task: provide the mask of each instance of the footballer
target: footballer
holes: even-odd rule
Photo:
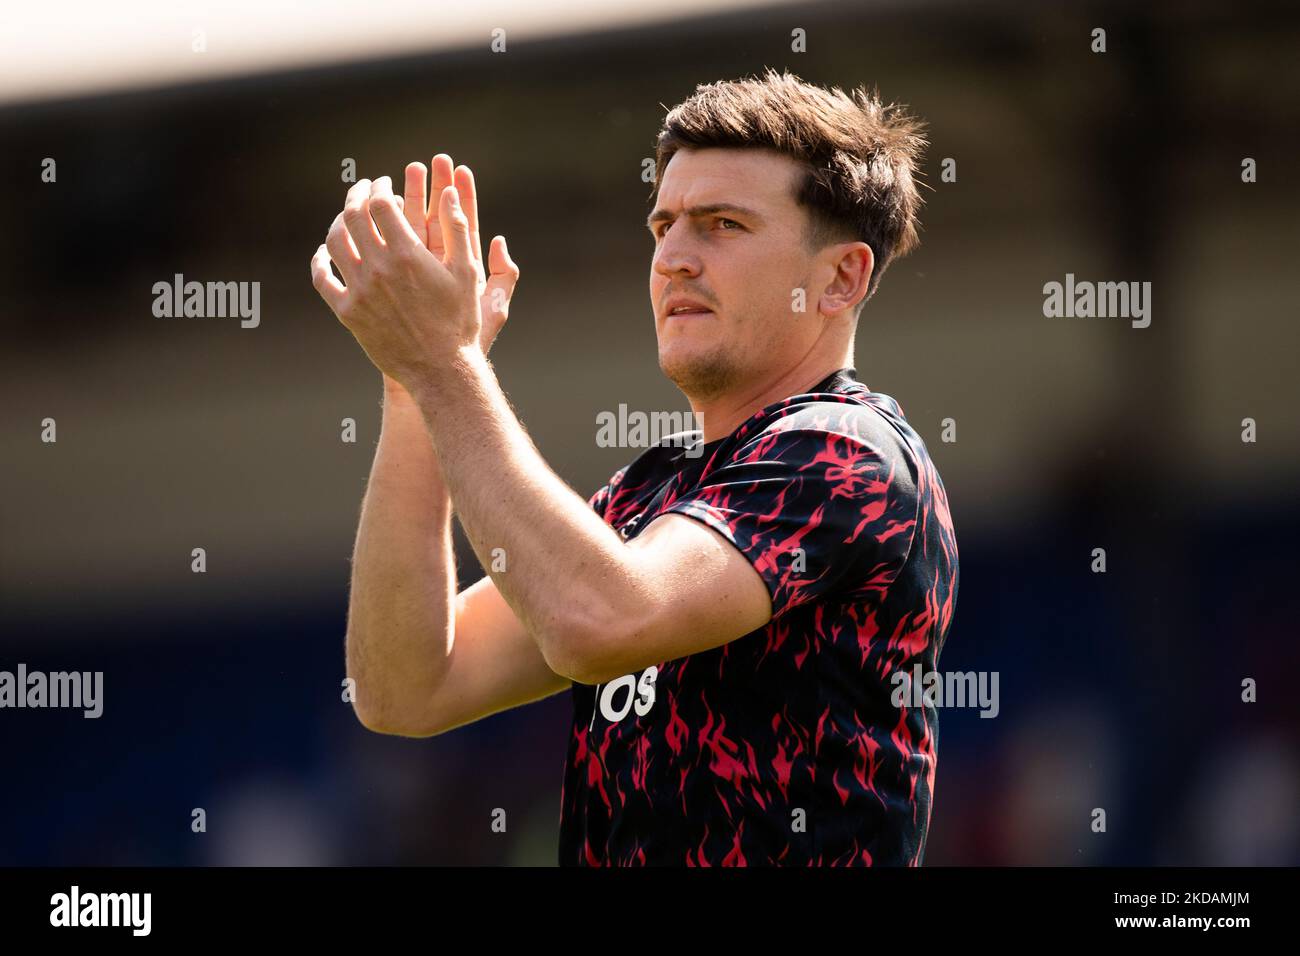
[[[923,123],[861,87],[847,94],[769,70],[760,77],[706,84],[667,114],[657,140],[656,174],[647,223],[653,245],[648,281],[660,369],[684,394],[702,429],[661,440],[621,468],[588,500],[567,486],[540,455],[507,400],[487,358],[520,273],[499,235],[482,261],[474,175],[445,154],[407,166],[401,197],[387,177],[356,182],[311,263],[313,286],[384,376],[384,418],[356,538],[346,636],[347,673],[356,680],[355,713],[369,730],[429,737],[566,690],[573,704],[562,783],[558,854],[561,865],[918,865],[923,861],[937,766],[938,719],[932,702],[893,704],[896,673],[935,669],[953,618],[958,588],[958,553],[945,490],[924,443],[893,398],[859,381],[853,355],[858,319],[890,263],[916,246]],[[487,575],[458,593],[451,532],[454,513]]]

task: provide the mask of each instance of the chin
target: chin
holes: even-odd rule
[[[659,350],[659,366],[664,375],[690,398],[706,399],[724,392],[733,384],[737,376],[737,369],[733,357],[721,349],[700,350],[683,348],[680,342]]]

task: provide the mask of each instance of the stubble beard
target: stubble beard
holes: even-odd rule
[[[734,356],[721,347],[708,353],[669,357],[660,356],[660,368],[664,375],[677,386],[682,393],[696,403],[704,403],[730,392],[742,376]]]

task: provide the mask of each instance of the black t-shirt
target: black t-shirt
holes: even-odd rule
[[[933,704],[893,706],[895,671],[934,670],[952,619],[958,587],[958,555],[946,494],[927,450],[892,397],[867,389],[850,367],[832,374],[806,392],[765,407],[727,436],[699,448],[666,439],[623,468],[589,500],[598,514],[630,540],[661,513],[685,514],[715,529],[751,561],[770,591],[774,616],[764,627],[711,650],[664,662],[600,686],[572,685],[574,712],[563,780],[559,850],[560,865],[918,865],[922,863],[936,771],[938,722]]]

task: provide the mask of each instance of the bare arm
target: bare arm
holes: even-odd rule
[[[399,385],[386,382],[383,426],[359,527],[353,566],[346,650],[348,674],[357,681],[354,710],[365,727],[378,732],[420,737],[434,735],[568,688],[571,681],[555,674],[488,577],[457,594],[451,531],[452,505],[419,409]]]
[[[512,412],[486,358],[481,339],[483,312],[476,282],[476,226],[454,187],[441,190],[438,201],[445,256],[439,259],[407,220],[387,181],[358,181],[327,239],[328,252],[345,276],[346,290],[314,265],[317,290],[381,371],[403,384],[419,406],[466,533],[485,568],[497,547],[507,552],[510,571],[492,569],[493,580],[553,673],[584,683],[600,683],[636,667],[719,646],[768,622],[773,611],[766,585],[754,566],[718,532],[681,516],[662,516],[637,547],[630,547],[550,470]]]
[[[451,531],[452,506],[421,412],[401,384],[384,375],[383,427],[362,508],[353,561],[346,644],[347,674],[357,682],[353,708],[363,725],[377,732],[427,737],[563,689],[571,682],[556,676],[488,578],[458,594]],[[507,318],[509,301],[519,274],[500,236],[492,241],[487,276],[481,263],[475,180],[468,167],[453,168],[450,156],[439,154],[431,163],[434,195],[455,183],[469,219],[480,283],[481,345],[486,352]],[[438,257],[444,256],[438,204],[428,205],[424,165],[412,162],[405,170],[405,196],[396,200],[415,235]],[[355,274],[359,254],[353,239],[335,230],[312,264],[313,285],[346,296],[328,270],[332,258],[347,281]]]
[[[503,548],[509,557],[508,571],[490,573],[552,670],[582,684],[599,684],[644,667],[722,645],[767,624],[773,612],[766,584],[749,560],[718,532],[689,517],[673,514],[656,516],[641,534],[627,543],[548,467],[516,418],[478,346],[464,349],[442,374],[413,396],[423,411],[466,534],[485,568],[495,547]]]
[[[431,701],[445,672],[454,637],[455,566],[451,535],[452,506],[420,414],[399,387],[386,387],[381,434],[362,507],[353,559],[346,642],[347,674],[356,681],[354,708],[360,721],[372,730],[395,732],[416,722],[410,719]]]

